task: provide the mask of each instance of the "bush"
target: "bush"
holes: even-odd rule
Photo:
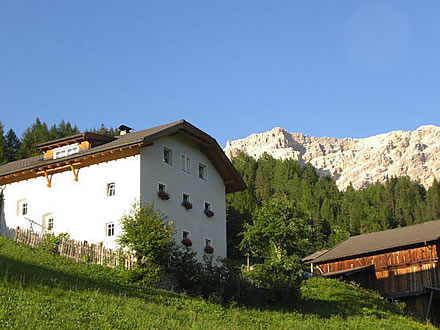
[[[57,254],[57,247],[61,240],[61,239],[69,237],[68,233],[61,233],[57,235],[53,233],[46,233],[44,237],[44,239],[40,244],[40,248],[41,248],[45,251],[52,254]]]
[[[122,234],[118,237],[117,241],[122,248],[127,248],[135,252],[137,257],[138,263],[136,268],[129,274],[128,278],[133,282],[143,286],[151,286],[158,282],[160,270],[160,264],[165,264],[175,244],[171,239],[175,229],[171,222],[167,222],[167,218],[159,213],[161,212],[155,206],[154,202],[144,203],[137,202],[132,207],[129,213],[123,216],[121,220]]]
[[[258,291],[265,296],[263,300],[270,304],[279,303],[288,303],[293,302],[299,297],[299,291],[303,278],[303,272],[300,264],[294,257],[284,257],[286,258],[276,259],[276,258],[268,260],[265,264],[254,265],[252,270],[243,273],[244,278],[253,286],[258,289],[263,289]]]

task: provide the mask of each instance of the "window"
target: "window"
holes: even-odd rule
[[[181,157],[181,170],[189,174],[191,173],[191,159],[190,157],[185,155],[186,154],[182,154]]]
[[[54,219],[55,218],[51,217],[49,219],[48,217],[47,224],[47,230],[50,231],[53,229],[54,225]]]
[[[211,239],[205,238],[205,246],[212,246],[212,242]]]
[[[163,162],[168,164],[171,165],[173,164],[172,157],[172,151],[171,149],[167,147],[163,147]]]
[[[107,237],[114,236],[115,232],[115,230],[114,223],[107,223],[106,226],[106,235]]]
[[[207,166],[201,163],[199,163],[199,174],[198,174],[200,179],[207,180]]]
[[[182,202],[185,203],[190,203],[190,195],[186,193],[183,193],[182,196]]]
[[[42,230],[45,231],[52,231],[54,228],[54,215],[51,213],[47,213],[43,215],[42,222]]]
[[[165,184],[161,183],[158,183],[158,192],[167,192],[167,188]]]
[[[206,202],[205,200],[204,205],[204,210],[211,210],[212,206],[210,202]]]
[[[77,144],[72,144],[70,145],[69,145],[53,149],[53,159],[55,159],[65,157],[79,152],[79,145]]]
[[[115,183],[108,183],[107,186],[107,196],[115,196]]]
[[[187,231],[183,230],[182,233],[182,239],[190,239],[190,233]]]
[[[23,215],[24,216],[28,214],[28,204],[27,202],[23,202],[21,205],[21,215]]]

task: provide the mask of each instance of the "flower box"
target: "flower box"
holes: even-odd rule
[[[182,240],[182,244],[187,247],[191,247],[192,245],[192,241],[188,238],[186,238]]]
[[[170,197],[170,196],[167,192],[163,191],[158,191],[158,193],[157,194],[160,199],[164,200],[168,200]]]
[[[184,208],[188,210],[192,209],[192,203],[186,201],[182,201],[181,205],[184,207],[186,207]]]
[[[211,246],[205,246],[204,251],[206,254],[213,254],[214,252],[214,248]]]
[[[210,210],[207,208],[204,210],[204,214],[208,217],[210,218],[214,216],[214,212]]]

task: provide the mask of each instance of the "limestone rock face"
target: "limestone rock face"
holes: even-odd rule
[[[341,190],[345,190],[351,181],[355,189],[361,189],[372,183],[385,181],[387,177],[398,176],[408,176],[413,180],[419,180],[425,187],[429,187],[434,179],[440,180],[440,127],[429,125],[420,127],[414,131],[395,131],[361,139],[346,138],[342,139],[326,137],[313,137],[298,133],[291,133],[278,127],[264,133],[252,134],[246,138],[228,142],[224,151],[229,158],[236,156],[241,150],[258,159],[265,152],[277,159],[291,158],[298,161],[302,166],[309,161],[315,167],[320,175],[331,175]]]

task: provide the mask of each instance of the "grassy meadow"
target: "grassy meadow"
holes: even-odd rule
[[[51,255],[39,249],[32,249],[0,236],[0,328],[29,329],[108,329],[112,328],[131,329],[342,329],[436,329],[429,325],[418,322],[403,313],[401,306],[389,303],[375,293],[333,280],[314,278],[307,280],[302,286],[300,299],[296,305],[284,310],[241,306],[235,304],[223,305],[215,302],[157,289],[142,289],[125,282],[125,277],[115,270],[95,265],[77,264],[59,257]]]

